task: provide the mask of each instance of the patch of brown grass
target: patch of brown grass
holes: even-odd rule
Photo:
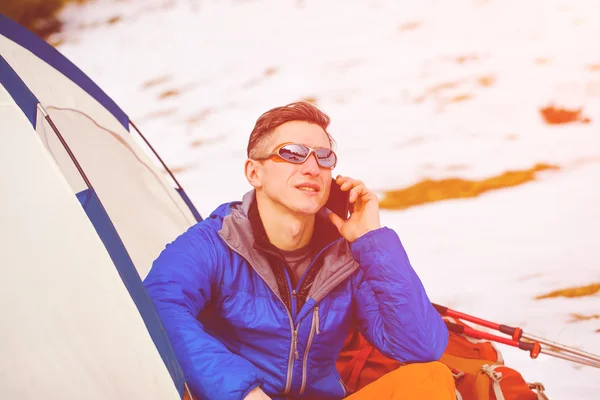
[[[463,64],[470,61],[475,61],[479,60],[479,56],[478,56],[475,54],[471,54],[467,55],[463,55],[456,57],[456,62],[460,64]]]
[[[468,100],[472,98],[472,95],[468,94],[463,94],[452,97],[450,100],[450,102],[462,102]]]
[[[486,75],[484,76],[482,76],[477,79],[478,84],[483,87],[490,87],[496,82],[496,78],[494,76]]]
[[[152,119],[166,117],[172,115],[173,115],[178,111],[177,108],[170,108],[168,109],[158,110],[150,112],[143,118],[146,119]]]
[[[188,170],[193,167],[195,167],[192,165],[181,165],[183,166],[179,166],[171,167],[170,169],[173,174],[178,174]]]
[[[398,28],[399,31],[410,31],[418,29],[421,25],[421,22],[417,21],[413,21],[409,22],[399,25]]]
[[[443,82],[433,86],[427,89],[422,95],[415,98],[414,101],[416,103],[422,103],[428,97],[432,95],[436,95],[441,92],[449,89],[453,89],[458,87],[461,82],[455,81],[457,82]]]
[[[207,108],[199,111],[196,113],[188,117],[185,121],[188,124],[193,125],[203,121],[209,116],[215,112],[215,110],[211,108]]]
[[[588,68],[590,71],[594,71],[596,72],[600,71],[600,64],[595,64],[588,66]]]
[[[179,95],[180,93],[180,91],[176,89],[169,89],[159,94],[159,98],[163,99]]]
[[[600,283],[596,283],[585,286],[575,287],[557,290],[546,294],[535,297],[535,299],[542,299],[560,297],[574,298],[577,297],[590,296],[595,294],[600,291]]]
[[[540,171],[555,169],[559,168],[558,166],[543,164],[537,164],[533,167],[526,170],[508,171],[503,174],[481,180],[469,180],[458,178],[451,178],[440,180],[434,180],[428,179],[417,183],[405,189],[387,191],[380,203],[380,207],[383,209],[399,210],[428,203],[452,199],[476,197],[486,192],[520,185],[535,179],[535,174]]]
[[[488,88],[492,86],[496,83],[496,77],[492,75],[484,75],[455,81],[442,82],[428,88],[420,95],[412,99],[416,103],[421,103],[431,97],[435,97],[439,99],[444,103],[448,102],[452,103],[461,102],[470,99],[474,96],[469,93],[464,93],[449,97],[448,96],[452,91],[456,93],[461,85],[465,84],[474,83],[483,88]],[[457,62],[461,63],[477,58],[468,58],[468,56],[462,56],[463,58],[459,57]]]
[[[543,274],[541,273],[535,273],[533,274],[525,275],[520,277],[519,279],[522,281],[525,281],[534,279],[538,278],[543,277]]]
[[[600,319],[600,315],[598,314],[588,315],[588,316],[576,313],[570,313],[572,319],[568,322],[574,322],[585,321],[595,319]]]
[[[428,91],[428,92],[433,93],[437,93],[443,90],[448,89],[452,89],[458,87],[458,85],[462,82],[442,82],[442,83],[432,86]]]
[[[564,124],[574,122],[590,123],[590,119],[582,115],[583,108],[572,110],[564,108],[555,107],[551,105],[540,109],[540,113],[547,124]]]
[[[273,76],[277,74],[278,70],[275,67],[271,67],[264,70],[262,76],[252,78],[248,80],[242,84],[242,88],[247,89],[255,87],[261,84],[264,80]]]
[[[274,76],[278,72],[277,68],[273,67],[270,67],[264,70],[263,74],[265,77],[269,77]]]
[[[58,17],[60,10],[68,3],[76,2],[81,4],[86,0],[0,0],[0,13],[8,17],[24,26],[42,38],[46,39],[53,33],[60,31],[62,24]]]
[[[170,76],[166,75],[164,76],[158,77],[147,81],[142,84],[143,89],[144,88],[149,88],[168,82],[171,78]]]
[[[113,25],[121,21],[121,17],[117,15],[116,16],[110,17],[107,21],[107,22],[109,25]]]

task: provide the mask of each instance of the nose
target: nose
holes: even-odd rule
[[[313,152],[308,158],[302,165],[301,172],[305,175],[317,176],[320,172],[320,168],[318,164],[316,154]]]

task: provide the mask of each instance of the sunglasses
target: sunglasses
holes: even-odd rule
[[[285,161],[296,164],[302,164],[314,153],[316,157],[318,165],[324,168],[333,169],[337,162],[337,157],[333,150],[326,148],[313,148],[303,144],[291,143],[285,143],[276,147],[273,152],[263,157],[255,158],[257,160],[263,160],[270,159],[273,157],[277,157]]]

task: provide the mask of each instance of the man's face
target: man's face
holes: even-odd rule
[[[260,179],[262,186],[262,191],[275,206],[281,206],[294,213],[306,215],[314,215],[324,206],[329,196],[332,174],[332,169],[320,167],[313,152],[303,164],[288,163],[277,158],[265,160],[262,164]],[[283,143],[295,143],[302,144],[315,148],[320,147],[330,149],[330,144],[326,132],[318,125],[302,121],[292,121],[281,125],[273,132],[266,147],[268,153],[272,152],[277,146]]]

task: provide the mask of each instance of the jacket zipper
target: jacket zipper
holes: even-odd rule
[[[294,359],[299,359],[298,350],[298,331],[300,324],[294,328],[294,321],[295,313],[290,312],[287,308],[284,302],[284,308],[286,308],[290,322],[290,326],[292,333],[292,339],[290,348],[290,352],[288,358],[288,365],[286,377],[286,384],[284,392],[285,395],[289,394],[291,388],[293,376],[293,369]],[[291,290],[291,302],[292,310],[294,310],[295,303],[296,297],[296,292],[291,287],[291,281],[286,268],[284,268],[284,272],[288,286],[288,290]]]
[[[306,385],[306,373],[308,356],[310,347],[311,347],[315,332],[319,334],[318,306],[315,306],[313,321],[309,337],[303,358],[302,375],[302,383],[299,394],[304,392]],[[292,354],[294,354],[296,360],[299,358],[297,347],[298,339],[298,331],[300,324],[294,329],[293,320],[290,319],[291,327],[293,336],[289,359],[286,386],[284,394],[288,395],[291,388],[293,373],[293,363]],[[298,291],[292,289],[292,303],[295,308],[297,292],[299,292],[304,284],[304,279],[307,274],[309,269],[313,266],[315,262],[327,248],[331,247],[337,240],[335,240],[323,248],[318,254],[302,276],[298,286]],[[347,394],[347,391],[341,379],[339,382],[344,392],[344,398]],[[289,277],[286,270],[286,279],[290,288],[291,288]],[[337,284],[325,293],[324,297],[337,286]],[[288,316],[292,318],[289,310],[285,309],[288,311]]]
[[[302,382],[301,387],[299,393],[300,395],[304,393],[306,387],[307,379],[307,362],[310,348],[312,344],[314,337],[314,333],[319,334],[319,328],[318,305],[314,309],[312,322],[311,329],[308,340],[303,359],[302,370]]]
[[[298,341],[298,331],[300,324],[299,322],[297,327],[294,327],[294,321],[291,313],[286,306],[284,301],[280,296],[276,296],[282,303],[287,313],[290,324],[290,328],[292,336],[288,358],[288,365],[286,377],[286,385],[284,391],[284,395],[288,395],[291,389],[293,374],[293,366],[294,360],[299,358],[297,347]],[[317,255],[299,282],[299,288],[301,289],[304,283],[304,278],[310,269],[325,250],[341,239],[336,239],[323,248]],[[303,383],[305,386],[306,378],[306,371],[307,355],[314,336],[314,333],[311,326],[311,332],[305,353],[303,363]],[[256,272],[256,268],[247,259],[229,244],[227,240],[224,240],[228,247],[245,258]],[[292,290],[292,303],[296,304],[296,290]],[[316,307],[317,324],[315,329],[318,335],[319,328],[318,325],[318,307]],[[291,288],[289,277],[286,270],[286,279],[288,282],[288,287]],[[340,379],[341,384],[346,396],[347,392],[343,384]],[[326,293],[327,295],[333,288]],[[261,279],[265,280],[261,275]],[[314,317],[313,319],[313,326],[314,324]]]
[[[284,391],[285,396],[290,393],[292,381],[293,371],[294,354],[298,358],[297,346],[298,336],[298,329],[300,325],[298,323],[298,327],[294,328],[294,322],[291,314],[282,298],[280,296],[276,295],[283,305],[286,311],[290,325],[290,329],[292,334],[292,338],[288,358],[288,365],[286,379],[286,385]],[[235,252],[244,258],[252,267],[256,272],[256,269],[252,263],[245,257],[230,245],[227,240],[224,240],[228,247]],[[258,274],[261,278],[266,283],[263,277],[259,274]]]
[[[346,397],[348,393],[348,392],[344,383],[342,379],[340,378],[338,382],[339,382],[343,390],[343,397]]]
[[[289,292],[291,294],[290,299],[290,306],[291,310],[289,310],[293,320],[295,320],[296,316],[296,304],[297,296],[296,298],[297,293],[295,289],[292,288],[291,279],[286,267],[282,264],[282,268],[284,271],[284,273]]]
[[[301,290],[305,282],[304,281],[305,277],[307,276],[309,271],[313,266],[319,257],[330,247],[335,243],[342,239],[336,239],[328,244],[322,249],[320,250],[307,268],[306,270],[300,278],[300,279],[298,283],[298,288],[297,292],[299,293]]]
[[[296,290],[292,291],[293,298],[293,302],[294,318],[295,318],[300,310],[296,310],[297,306],[296,297],[297,294],[302,292],[305,284],[305,279],[311,269],[321,255],[330,247],[340,239],[336,239],[330,243],[325,246],[321,251],[319,251],[306,270],[300,278],[299,282],[298,282]]]
[[[293,320],[291,319],[292,336],[292,344],[288,364],[286,386],[284,394],[289,394],[293,376],[293,364],[292,353],[297,361],[299,359],[298,346],[298,332],[300,324],[300,321],[294,330]],[[314,335],[315,329],[318,334],[318,306],[315,306],[315,313],[317,322],[315,327],[315,320],[314,316],[308,341],[303,358],[302,379],[300,394],[302,394],[305,389],[306,383],[306,373],[308,353],[311,346]],[[302,276],[298,285],[298,292],[294,288],[291,292],[292,296],[291,307],[294,313],[294,318],[296,315],[297,293],[301,290],[304,283],[304,279],[310,269],[325,250],[334,244],[338,240],[335,240],[327,245],[320,251]],[[291,289],[291,282],[286,268],[284,270],[289,289]],[[289,310],[287,310],[290,318],[292,317]]]
[[[288,358],[288,366],[286,378],[286,386],[284,392],[285,395],[289,394],[291,389],[293,374],[293,367],[294,359],[298,359],[298,352],[297,348],[298,338],[298,330],[300,323],[294,330],[294,328],[291,316],[288,310],[288,315],[290,319],[290,326],[292,333],[292,339],[290,347],[290,352]]]

